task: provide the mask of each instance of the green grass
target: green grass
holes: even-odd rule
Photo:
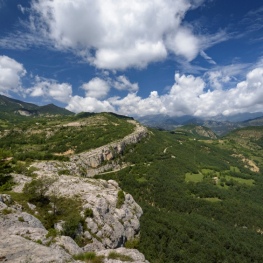
[[[239,182],[237,183],[244,184],[249,186],[253,186],[255,183],[256,182],[252,179],[245,179],[237,177],[229,176],[225,176],[226,180],[229,180],[227,181],[232,180]]]
[[[255,180],[251,179],[246,179],[238,177],[230,176],[229,173],[231,172],[240,173],[240,168],[231,166],[229,171],[222,171],[222,175],[220,175],[220,172],[217,172],[211,169],[201,169],[201,173],[198,174],[188,173],[185,174],[185,182],[191,182],[196,183],[201,182],[205,179],[210,178],[212,182],[214,177],[218,177],[218,181],[216,185],[221,189],[229,189],[229,186],[234,184],[234,182],[236,182],[240,184],[244,184],[248,186],[252,186],[255,185]],[[231,182],[234,181],[233,183]]]
[[[145,183],[149,181],[145,178],[143,177],[142,177],[137,179],[136,180],[140,183]]]
[[[220,174],[220,173],[215,171],[211,169],[201,169],[201,173],[204,175],[213,175],[215,178],[215,176],[219,176]]]
[[[79,255],[75,255],[72,257],[76,260],[80,260],[88,263],[103,263],[104,261],[104,257],[102,256],[97,256],[95,252],[84,252],[86,253],[77,254]]]
[[[238,173],[240,173],[240,169],[238,167],[230,166],[230,171]]]
[[[130,256],[121,254],[113,251],[114,252],[110,252],[108,256],[108,259],[119,260],[123,261],[127,261],[132,262],[133,260]]]
[[[188,182],[192,182],[196,183],[198,182],[202,182],[203,180],[204,175],[200,173],[199,174],[187,173],[186,173],[185,177],[185,181]]]

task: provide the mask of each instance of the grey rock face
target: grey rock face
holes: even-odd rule
[[[86,170],[86,176],[91,177],[99,173],[104,172],[110,169],[114,169],[117,164],[113,162],[113,163],[104,166],[99,169],[93,169],[99,167],[104,161],[108,161],[113,160],[117,156],[123,153],[124,150],[127,145],[132,144],[138,143],[141,139],[147,136],[148,132],[146,128],[142,126],[140,126],[137,122],[133,121],[128,121],[133,123],[136,127],[134,132],[120,140],[106,145],[90,151],[75,155],[71,157],[71,162],[76,163],[78,167],[81,167]]]
[[[130,194],[125,194],[125,198],[124,202],[120,208],[116,207],[118,196],[118,191],[122,190],[118,186],[117,182],[111,180],[108,182],[104,180],[69,176],[58,176],[58,180],[51,186],[49,191],[51,192],[55,189],[57,189],[57,194],[61,196],[65,196],[74,198],[76,195],[80,197],[82,201],[82,215],[85,221],[88,233],[83,234],[83,236],[92,236],[93,243],[99,241],[102,245],[102,248],[114,248],[123,246],[126,240],[132,239],[139,234],[140,228],[139,219],[142,214],[142,209],[134,200]],[[85,217],[85,212],[87,209],[91,209],[93,213],[92,217]]]
[[[92,150],[78,154],[71,155],[69,162],[47,161],[37,162],[32,165],[40,170],[35,172],[40,175],[52,175],[56,174],[57,175],[60,170],[68,170],[71,175],[80,175],[88,177],[93,177],[98,174],[111,170],[118,170],[127,167],[127,164],[119,164],[116,157],[120,156],[123,152],[126,146],[130,144],[135,144],[139,142],[148,135],[148,130],[133,120],[128,120],[135,125],[135,131],[129,135],[126,136],[122,139]]]
[[[48,247],[24,238],[18,235],[10,235],[4,232],[1,232],[0,247],[0,256],[3,260],[3,262],[14,263],[27,263],[25,262],[44,263],[55,262],[57,263],[74,262],[70,255],[66,253],[63,249],[59,247],[55,248]]]
[[[58,237],[57,237],[55,241],[56,241],[54,247],[60,246],[62,247],[72,255],[74,255],[79,254],[83,252],[83,249],[79,247],[73,239],[67,236],[60,236]]]
[[[12,203],[12,199],[10,195],[4,194],[0,194],[0,202],[1,202],[5,204],[11,204]]]
[[[144,255],[137,250],[135,249],[118,248],[116,249],[111,249],[99,251],[97,254],[105,257],[104,263],[116,263],[123,262],[123,261],[116,259],[109,259],[107,258],[112,252],[122,255],[130,257],[133,260],[129,261],[125,261],[127,262],[144,263],[150,263],[146,260]]]
[[[120,189],[117,182],[110,180],[109,181],[63,175],[58,176],[60,170],[67,169],[74,175],[79,175],[81,171],[85,170],[87,176],[93,176],[98,173],[106,171],[110,169],[119,169],[124,168],[116,162],[116,157],[122,153],[127,145],[139,142],[143,137],[147,136],[147,129],[132,121],[136,126],[135,131],[121,140],[109,144],[85,153],[71,156],[70,162],[59,162],[55,161],[45,162],[38,162],[33,165],[40,170],[35,172],[41,177],[56,177],[57,179],[49,188],[47,195],[55,193],[59,196],[63,196],[69,198],[77,198],[81,200],[82,204],[82,210],[81,214],[86,225],[84,229],[81,227],[78,234],[90,242],[85,246],[80,248],[73,239],[67,236],[59,236],[52,240],[52,244],[48,246],[52,238],[46,238],[48,232],[37,218],[23,211],[22,206],[14,203],[9,195],[0,195],[0,258],[7,262],[13,263],[20,262],[39,262],[43,263],[54,262],[80,262],[73,259],[72,255],[90,251],[95,251],[97,255],[106,255],[104,262],[112,263],[123,262],[119,260],[107,259],[110,251],[130,256],[134,262],[148,263],[139,251],[122,248],[126,240],[130,240],[139,236],[140,228],[139,220],[143,212],[141,208],[134,200],[130,194],[124,193],[125,197],[124,203],[117,207],[118,195]],[[22,175],[13,174],[14,180],[17,184],[13,190],[16,192],[22,192],[23,186],[32,179]],[[63,222],[59,222],[54,226],[59,233],[63,231]],[[37,209],[31,204],[27,204],[33,213],[37,213]],[[101,165],[104,161],[108,161],[105,165]],[[92,214],[86,212],[92,210]]]
[[[12,263],[31,262],[43,263],[54,262],[62,263],[67,262],[74,262],[74,261],[69,254],[59,247],[53,248],[44,245],[49,241],[46,237],[47,231],[39,220],[30,214],[23,212],[20,206],[12,203],[12,198],[8,195],[0,195],[0,207],[4,205],[7,210],[8,208],[8,213],[0,214],[0,231],[1,235],[0,242],[0,257],[3,261]]]
[[[84,252],[95,251],[98,256],[101,250],[106,256],[103,262],[123,262],[107,258],[108,249],[113,252],[116,247],[116,253],[125,254],[133,258],[133,262],[147,262],[142,254],[136,250],[130,250],[119,247],[124,245],[125,241],[135,238],[139,233],[140,229],[139,219],[142,214],[142,210],[130,194],[125,194],[125,199],[120,208],[116,208],[119,188],[118,183],[112,180],[108,181],[68,176],[60,176],[51,186],[49,192],[58,189],[57,195],[70,197],[74,198],[76,195],[81,198],[83,211],[82,212],[83,218],[87,208],[93,210],[93,216],[84,218],[87,227],[86,231],[81,230],[81,234],[92,242],[81,249],[73,239],[67,236],[59,236],[54,239],[50,248],[48,245],[51,239],[46,237],[48,232],[37,218],[23,211],[21,206],[14,203],[9,195],[0,195],[0,231],[1,235],[0,244],[0,256],[7,262],[39,262],[43,263],[54,262],[75,262],[71,255],[79,254]],[[3,214],[1,209],[8,209],[8,213]],[[63,228],[63,222],[58,223],[60,230]]]

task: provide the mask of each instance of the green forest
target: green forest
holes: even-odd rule
[[[224,263],[239,262],[263,262],[263,178],[262,174],[263,164],[263,127],[251,127],[233,131],[224,137],[216,139],[205,138],[194,133],[170,131],[161,131],[154,129],[149,129],[149,135],[138,144],[127,146],[120,160],[130,165],[119,171],[96,176],[107,180],[112,179],[116,180],[124,191],[131,194],[135,200],[142,208],[144,213],[140,220],[141,226],[140,239],[133,242],[127,242],[126,246],[139,249],[151,263],[190,262],[220,262]],[[54,117],[24,119],[14,124],[4,121],[0,122],[0,192],[9,194],[13,184],[10,173],[15,171],[33,177],[35,172],[25,168],[35,160],[67,160],[67,156],[62,154],[69,150],[78,153],[94,148],[124,137],[134,130],[134,125],[128,123],[126,118],[111,114],[81,114],[76,116]],[[29,201],[24,196],[12,195],[15,200]],[[67,200],[58,200],[65,212]],[[45,225],[49,225],[55,219],[45,218]],[[74,209],[62,215],[66,218],[72,215]],[[123,202],[124,194],[121,190],[118,198]],[[32,191],[27,189],[28,193],[32,195]]]
[[[255,128],[261,133],[261,137],[252,141],[244,137],[241,144],[235,133],[218,140],[199,140],[190,135],[171,132],[152,130],[152,135],[136,146],[132,152],[127,149],[124,159],[135,165],[118,172],[98,177],[106,179],[114,179],[118,181],[123,189],[132,194],[137,202],[142,206],[144,213],[141,219],[141,237],[138,246],[139,250],[143,252],[148,260],[155,263],[180,262],[263,262],[263,208],[262,204],[263,196],[263,178],[261,173],[252,171],[252,167],[246,165],[244,161],[238,154],[251,159],[262,171],[262,151],[261,144],[263,132],[263,128]],[[242,134],[246,134],[248,130],[244,129]],[[253,127],[248,129],[254,131]]]

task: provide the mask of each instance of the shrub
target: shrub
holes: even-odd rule
[[[18,221],[23,222],[25,221],[23,217],[21,215],[19,218],[18,216]]]
[[[59,170],[58,173],[60,175],[70,175],[70,170],[66,169],[62,169],[64,170]]]
[[[55,179],[53,178],[45,178],[41,179],[35,179],[31,181],[32,182],[26,184],[23,190],[23,191],[29,198],[29,200],[33,200],[43,202],[47,201],[46,200],[45,194],[49,188],[55,181]]]
[[[47,235],[46,233],[46,238],[52,237],[56,237],[57,235],[57,230],[53,228],[50,228],[48,231]]]
[[[12,213],[12,210],[7,208],[6,208],[2,210],[2,214],[6,215]]]
[[[85,209],[84,213],[85,217],[91,217],[92,219],[93,215],[93,210],[90,208],[86,208],[88,209]]]
[[[87,252],[80,254],[79,254],[72,257],[76,260],[81,260],[86,262],[99,263],[103,263],[103,258],[105,257],[101,256],[96,256],[96,253],[94,252]]]
[[[135,239],[127,240],[125,244],[125,248],[132,249],[137,249],[139,245],[139,238],[133,238]]]
[[[121,207],[123,204],[125,200],[125,195],[123,191],[121,190],[119,191],[118,192],[117,202],[116,206],[117,208],[121,208]]]
[[[78,230],[79,230],[82,224],[82,218],[78,214],[76,215],[71,215],[69,216],[64,224],[63,229],[63,235],[69,236],[74,239],[76,238],[78,234]]]
[[[108,259],[114,259],[124,261],[133,261],[133,260],[130,256],[117,253],[118,252],[110,252],[108,256]]]

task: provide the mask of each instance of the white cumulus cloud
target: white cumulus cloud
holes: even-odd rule
[[[127,77],[123,75],[119,76],[118,76],[115,81],[113,81],[112,85],[118,90],[127,90],[131,92],[137,92],[139,89],[138,83],[131,83]]]
[[[142,98],[133,92],[122,98],[114,97],[107,100],[101,101],[94,98],[89,98],[73,97],[67,108],[75,112],[86,111],[112,111],[127,115],[138,116],[163,113],[172,116],[192,115],[204,117],[215,116],[220,114],[229,115],[245,112],[250,112],[263,111],[263,67],[258,67],[248,72],[245,79],[228,89],[224,89],[220,87],[217,89],[208,89],[209,83],[205,82],[206,77],[202,78],[191,75],[181,75],[178,73],[175,74],[175,83],[165,95],[159,95],[157,91],[152,91],[147,98]],[[233,68],[233,72],[238,70]]]
[[[23,65],[15,60],[6,56],[0,56],[0,93],[8,95],[10,91],[18,93],[22,91],[21,80],[22,77],[26,75],[26,71]]]
[[[107,101],[101,101],[95,98],[89,97],[85,97],[85,98],[78,96],[73,96],[70,100],[68,106],[65,108],[73,112],[79,113],[80,112],[114,112],[115,110],[113,106]]]
[[[104,80],[97,77],[89,81],[89,82],[82,85],[81,88],[85,90],[86,94],[86,97],[91,97],[99,99],[101,99],[107,96],[107,95],[110,90],[110,85]]]
[[[41,32],[44,37],[49,39],[53,42],[55,47],[61,49],[68,49],[85,58],[92,64],[98,68],[105,69],[125,69],[131,67],[136,67],[141,68],[146,67],[149,63],[165,59],[170,52],[189,61],[193,60],[199,54],[200,50],[226,39],[223,31],[212,36],[200,35],[195,35],[192,28],[184,24],[184,18],[186,13],[190,10],[198,7],[206,0],[132,0],[128,1],[124,0],[106,0],[62,0],[32,0],[30,21],[32,31]]]
[[[28,89],[27,90],[27,94],[32,97],[42,97],[42,98],[50,100],[50,99],[59,101],[60,102],[67,103],[69,102],[72,95],[72,87],[70,84],[66,83],[57,83],[56,81],[43,79],[36,77],[36,81],[34,86]]]

